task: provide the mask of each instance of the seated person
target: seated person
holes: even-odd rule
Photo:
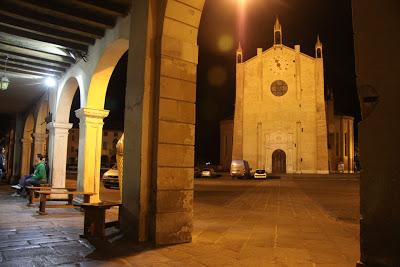
[[[46,183],[47,181],[46,169],[45,162],[45,158],[42,154],[37,154],[35,158],[35,164],[36,162],[34,173],[31,175],[26,176],[22,177],[19,181],[19,184],[10,187],[14,188],[18,190],[14,195],[20,195],[17,193],[20,193],[24,188],[26,186],[32,185],[37,186],[43,183]]]

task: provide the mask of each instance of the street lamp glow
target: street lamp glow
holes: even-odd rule
[[[54,87],[56,85],[56,81],[55,79],[51,77],[47,77],[45,80],[45,85],[48,87]]]

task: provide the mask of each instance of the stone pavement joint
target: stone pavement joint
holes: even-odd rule
[[[47,216],[36,216],[36,208],[26,207],[24,199],[12,197],[8,186],[0,186],[0,266],[166,266],[308,266],[313,267],[324,266],[353,267],[359,258],[359,249],[358,226],[355,222],[358,214],[349,213],[348,205],[354,211],[354,199],[358,197],[358,191],[349,188],[348,183],[353,183],[351,188],[356,188],[357,181],[331,177],[328,181],[314,176],[310,179],[293,177],[263,181],[249,180],[236,180],[226,177],[208,180],[202,179],[195,180],[194,221],[193,242],[179,245],[155,248],[148,244],[135,244],[124,239],[106,246],[97,244],[97,248],[79,236],[83,230],[83,216],[79,211],[73,210],[54,209]],[[343,200],[340,207],[332,204],[339,196]]]

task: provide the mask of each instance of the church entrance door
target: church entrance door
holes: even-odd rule
[[[272,173],[281,174],[286,173],[286,155],[284,151],[279,149],[277,150],[275,150],[272,155]]]

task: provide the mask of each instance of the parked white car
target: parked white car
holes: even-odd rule
[[[265,170],[263,169],[257,169],[254,174],[254,179],[267,179],[267,174]]]
[[[102,181],[105,188],[119,188],[119,175],[116,164],[114,166],[103,174]]]

